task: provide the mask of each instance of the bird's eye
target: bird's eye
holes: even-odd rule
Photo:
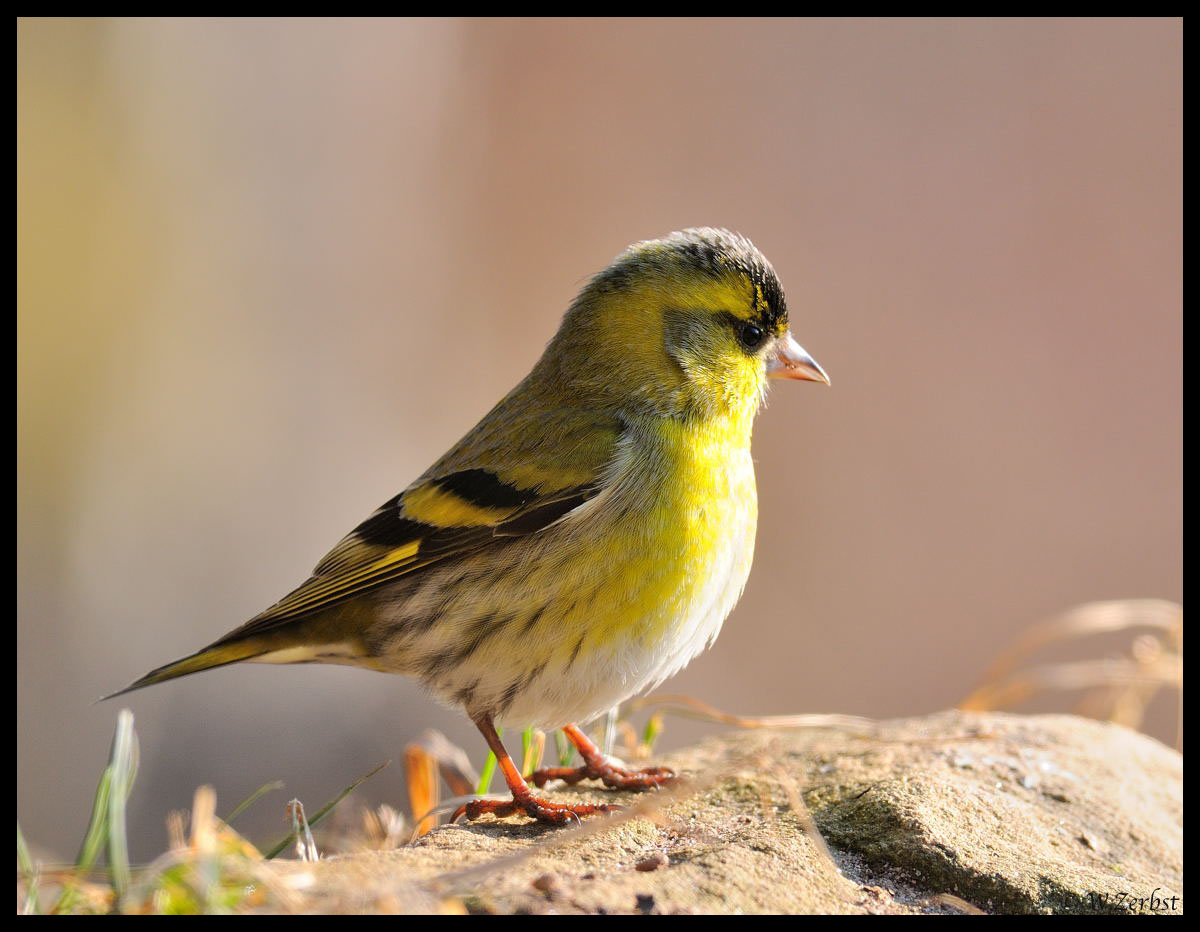
[[[739,329],[739,337],[744,347],[750,350],[757,349],[762,343],[765,337],[764,331],[753,323],[743,323]]]

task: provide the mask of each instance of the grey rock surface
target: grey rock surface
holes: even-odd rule
[[[1182,755],[1129,729],[1075,717],[950,712],[880,723],[866,734],[835,729],[733,732],[663,759],[688,777],[684,787],[641,795],[551,784],[545,794],[557,800],[621,801],[631,807],[613,819],[590,819],[577,829],[551,828],[516,817],[442,827],[401,849],[281,866],[304,891],[312,909],[321,911],[442,910],[493,913],[1081,913],[1085,914],[1182,913]]]

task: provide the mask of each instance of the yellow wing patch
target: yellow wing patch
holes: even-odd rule
[[[458,494],[431,482],[412,490],[404,496],[404,513],[414,520],[437,527],[485,525],[495,524],[512,513],[513,507],[496,507],[482,506],[466,500]]]

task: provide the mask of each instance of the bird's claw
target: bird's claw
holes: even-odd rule
[[[530,779],[541,789],[550,779],[559,779],[571,785],[586,779],[598,779],[610,788],[628,790],[639,790],[656,789],[673,784],[678,777],[670,767],[650,767],[639,770],[629,770],[604,761],[589,764],[576,768],[546,768],[535,772]]]
[[[612,804],[559,804],[530,795],[515,797],[511,800],[477,799],[459,806],[450,818],[451,825],[464,815],[472,822],[488,812],[500,819],[521,811],[540,822],[561,826],[573,820],[579,825],[583,816],[617,811],[625,807]]]

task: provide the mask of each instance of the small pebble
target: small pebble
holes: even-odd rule
[[[532,886],[544,894],[548,899],[552,900],[561,896],[563,892],[561,883],[555,875],[548,873],[537,876],[532,882]]]
[[[669,858],[663,852],[658,852],[653,855],[639,862],[635,865],[635,869],[639,871],[646,872],[653,871],[669,865]]]

